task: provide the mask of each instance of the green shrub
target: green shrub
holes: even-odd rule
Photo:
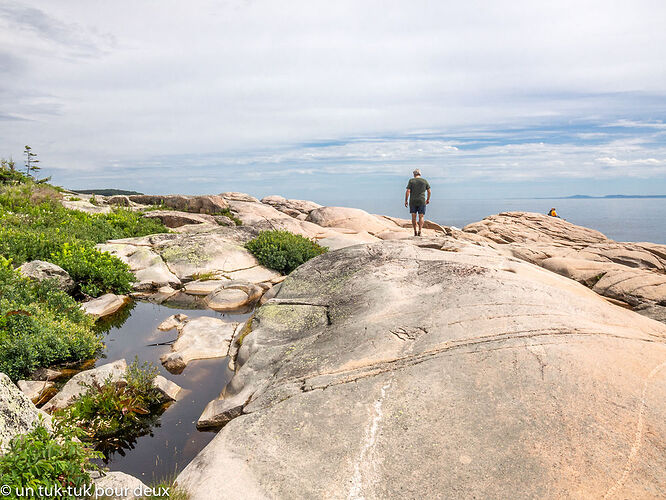
[[[22,497],[43,498],[50,495],[39,495],[39,488],[42,487],[44,492],[50,491],[53,496],[55,488],[65,488],[63,495],[57,498],[74,499],[74,496],[66,494],[68,487],[79,489],[91,483],[90,471],[100,470],[91,460],[101,458],[101,454],[92,450],[78,440],[73,430],[56,422],[54,426],[54,432],[50,433],[41,422],[29,433],[13,437],[8,452],[0,458],[0,483],[8,485],[13,493],[2,497],[14,499]],[[26,488],[32,488],[34,495],[26,494]]]
[[[0,257],[0,372],[5,372],[13,381],[26,376],[38,368],[50,366],[54,364],[91,358],[101,346],[100,336],[93,331],[94,321],[81,310],[75,300],[65,293],[59,290],[50,282],[33,282],[23,277],[11,268],[9,261]]]
[[[135,279],[129,268],[129,266],[116,257],[106,252],[101,252],[96,249],[77,244],[65,243],[59,251],[51,254],[49,261],[65,269],[80,286],[81,291],[89,296],[96,297],[104,293],[110,292],[123,294],[128,293],[132,290],[132,284]]]
[[[320,246],[316,243],[302,236],[291,233],[287,231],[276,230],[262,232],[244,246],[265,266],[286,274],[290,273],[300,265],[310,259],[326,252],[327,248]]]
[[[151,426],[161,407],[161,394],[153,385],[154,378],[158,373],[158,369],[150,363],[139,364],[137,359],[128,368],[125,378],[126,385],[112,383],[109,379],[103,384],[90,385],[84,394],[78,397],[73,404],[55,414],[56,420],[76,426],[83,431],[83,439],[96,445],[97,449],[112,451],[120,447],[137,436],[146,432]]]

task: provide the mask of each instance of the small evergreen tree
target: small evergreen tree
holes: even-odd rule
[[[31,175],[31,171],[35,172],[40,170],[40,166],[36,165],[39,161],[36,154],[32,152],[32,148],[28,145],[26,145],[24,150],[26,173],[29,177]]]

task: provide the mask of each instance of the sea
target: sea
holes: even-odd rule
[[[552,208],[556,208],[558,215],[569,222],[598,230],[610,238],[617,241],[649,242],[666,244],[666,198],[603,198],[581,199],[514,199],[433,199],[427,208],[426,218],[443,225],[461,228],[470,223],[478,221],[490,215],[508,211],[519,211],[536,212],[545,214]],[[339,205],[357,207],[373,213],[405,218],[409,218],[408,209],[395,200],[350,200]]]

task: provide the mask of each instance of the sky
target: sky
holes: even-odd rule
[[[662,0],[539,0],[265,1],[85,0],[0,0],[0,158],[12,157],[22,166],[23,145],[30,145],[54,183],[70,188],[123,188],[149,193],[195,194],[240,191],[260,196],[275,194],[333,204],[359,200],[400,198],[413,168],[420,168],[437,195],[452,198],[542,197],[578,194],[666,194],[666,29],[666,3]]]

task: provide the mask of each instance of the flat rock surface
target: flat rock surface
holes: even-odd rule
[[[160,358],[162,363],[169,371],[180,374],[190,361],[198,359],[218,358],[227,356],[231,339],[238,323],[224,321],[218,318],[210,317],[199,317],[192,319],[185,319],[176,326],[179,333],[178,338],[171,347],[171,351]]]
[[[88,314],[97,318],[110,315],[121,309],[130,300],[128,296],[109,293],[81,304],[81,308]]]
[[[147,487],[142,481],[135,477],[125,473],[117,471],[106,472],[105,475],[96,477],[92,480],[96,490],[100,489],[100,496],[95,495],[93,498],[100,500],[131,500],[144,498],[143,492],[147,491]]]
[[[419,247],[409,242],[384,242],[345,248],[313,259],[292,273],[282,284],[279,295],[259,308],[236,359],[240,367],[225,391],[225,398],[210,402],[201,419],[227,425],[178,477],[176,482],[190,493],[191,500],[234,497],[241,488],[245,498],[504,498],[510,491],[513,498],[658,498],[666,496],[666,398],[666,326],[609,303],[581,284],[490,249],[458,241],[449,251]]]

